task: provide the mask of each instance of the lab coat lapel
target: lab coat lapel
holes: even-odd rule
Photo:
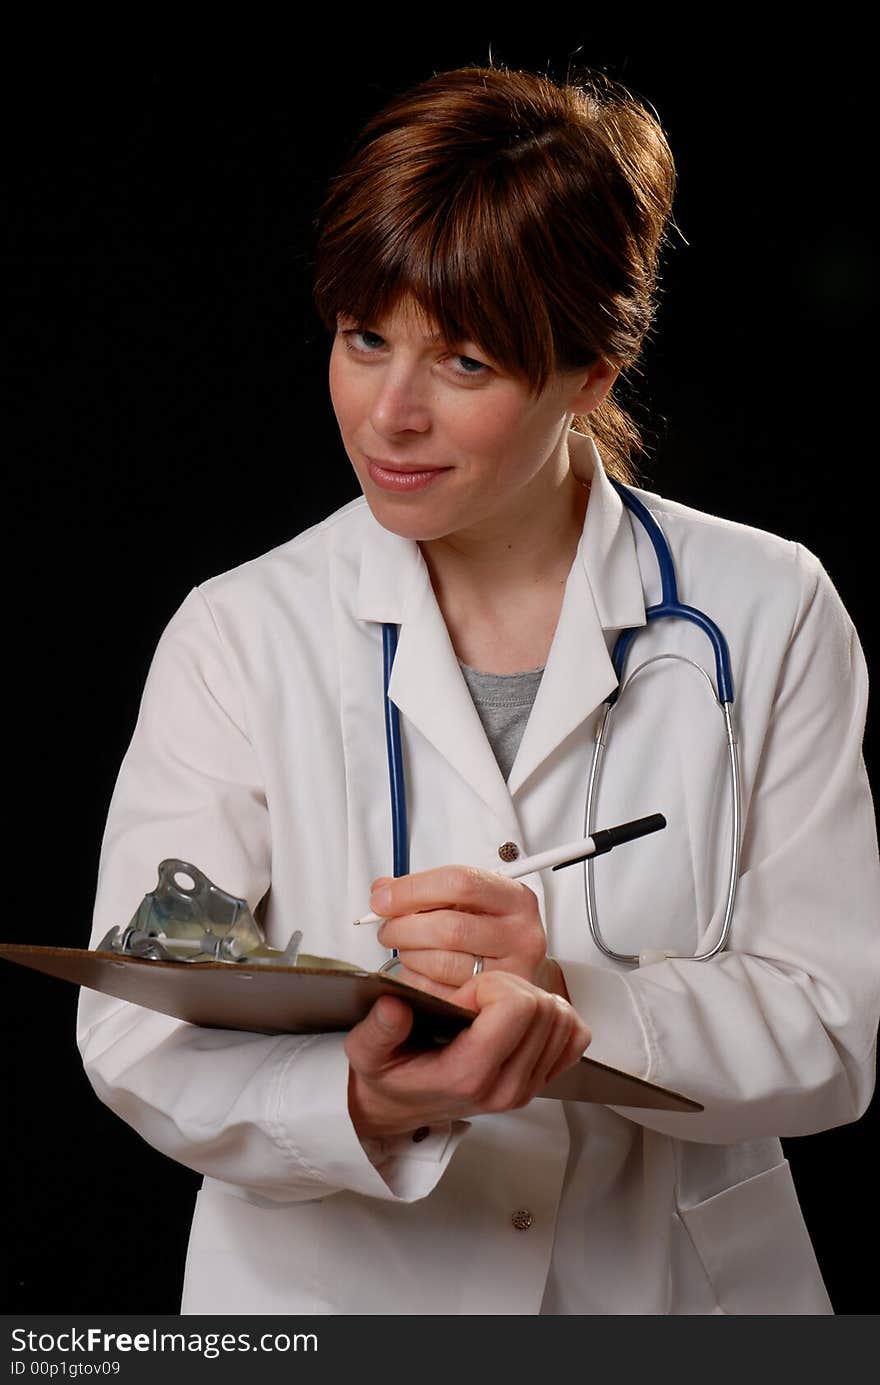
[[[590,483],[590,495],[580,542],[567,580],[560,615],[541,683],[507,784],[514,795],[554,750],[598,708],[618,684],[609,653],[619,629],[645,624],[645,602],[632,527],[620,497],[609,482],[594,442],[583,434],[569,432],[569,454],[575,472]]]
[[[622,503],[606,476],[594,442],[582,434],[568,432],[569,451],[574,470],[592,485],[582,535],[566,585],[560,616],[542,681],[508,783],[504,781],[462,674],[418,544],[386,531],[370,517],[367,522],[357,598],[357,615],[361,620],[399,624],[399,641],[388,692],[403,717],[428,740],[501,820],[511,817],[511,797],[559,745],[590,716],[616,685],[606,632],[645,623],[645,607],[633,533]]]
[[[437,750],[502,822],[511,819],[510,795],[468,690],[430,581],[430,575],[417,544],[390,533],[374,523],[369,529],[363,555],[358,596],[358,615],[361,619],[399,624],[399,637],[388,694],[400,711],[406,736],[407,722]]]

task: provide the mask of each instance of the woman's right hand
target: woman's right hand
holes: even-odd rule
[[[412,1009],[403,1001],[387,995],[376,1001],[367,1017],[348,1033],[344,1047],[350,1063],[349,1110],[359,1138],[382,1137],[406,1133],[419,1127],[485,1113],[496,1113],[525,1106],[554,1077],[578,1059],[592,1040],[590,1031],[569,1003],[517,976],[497,970],[478,974],[455,994],[455,1003],[478,1012],[476,1019],[446,1046],[420,1051],[401,1050],[413,1024]]]

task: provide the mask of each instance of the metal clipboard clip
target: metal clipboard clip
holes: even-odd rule
[[[162,961],[260,963],[285,966],[309,965],[300,953],[302,930],[295,930],[283,951],[269,946],[246,901],[219,888],[193,864],[170,857],[159,864],[157,887],[145,896],[128,925],[113,927],[95,949]]]

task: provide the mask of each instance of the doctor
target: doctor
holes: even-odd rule
[[[605,958],[589,938],[579,869],[503,881],[491,864],[580,836],[592,740],[602,703],[618,685],[609,652],[620,630],[640,626],[640,659],[670,651],[706,663],[705,637],[682,622],[645,624],[661,589],[648,537],[628,514],[605,469],[625,479],[630,428],[610,392],[648,327],[659,245],[675,186],[671,156],[655,119],[604,80],[580,89],[490,67],[439,74],[381,111],[362,134],[322,210],[315,300],[332,333],[330,391],[341,435],[364,495],[285,545],[193,590],[162,635],[112,801],[102,851],[92,943],[131,914],[167,855],[192,860],[220,885],[249,899],[274,946],[302,926],[307,949],[378,967],[397,949],[401,978],[478,1010],[472,1029],[435,1053],[408,1052],[409,1007],[386,997],[350,1035],[268,1036],[202,1030],[105,996],[82,992],[78,1034],[85,1067],[97,1094],[157,1148],[204,1175],[190,1236],[183,1313],[818,1314],[831,1312],[778,1139],[855,1120],[869,1102],[880,983],[876,833],[860,750],[868,684],[857,636],[823,567],[803,546],[638,491],[669,540],[683,597],[712,614],[730,641],[740,722],[744,841],[730,946],[706,963],[692,958],[721,928],[729,830],[723,726],[699,676],[682,663],[652,665],[620,702],[599,799],[603,824],[662,810],[670,826],[597,862],[596,886],[605,937],[624,952],[670,948],[683,955],[633,969]],[[540,1089],[589,1045],[589,1054],[695,1096],[706,1110],[687,1115],[543,1101]],[[381,644],[384,623],[400,629],[388,696],[400,714],[408,809],[409,872],[393,880]],[[350,926],[368,904],[388,920],[377,930]]]

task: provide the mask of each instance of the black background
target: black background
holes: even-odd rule
[[[680,183],[656,329],[623,397],[644,427],[650,449],[642,484],[697,507],[801,540],[822,559],[858,627],[870,665],[876,648],[868,564],[873,527],[865,497],[874,479],[869,331],[877,310],[867,176],[876,138],[860,33],[837,19],[833,38],[809,39],[732,25],[705,36],[694,26],[625,22],[500,25],[482,32],[436,13],[430,31],[395,41],[393,16],[375,11],[359,33],[330,22],[322,36],[192,44],[136,38],[98,52],[82,42],[7,50],[3,86],[4,264],[13,292],[3,376],[12,418],[6,531],[7,801],[13,824],[2,935],[8,940],[86,946],[104,818],[154,645],[190,586],[280,543],[359,493],[336,430],[326,384],[327,344],[311,305],[311,221],[326,183],[360,124],[396,92],[438,70],[488,59],[564,77],[569,61],[601,67],[655,107],[676,156]],[[5,1186],[12,1264],[7,1308],[25,1312],[176,1312],[196,1177],[155,1152],[99,1103],[84,1077],[74,1043],[75,989],[2,964],[9,1165]],[[877,1107],[855,1125],[786,1143],[809,1226],[837,1313],[875,1312],[877,1299],[858,1266],[875,1193]]]

